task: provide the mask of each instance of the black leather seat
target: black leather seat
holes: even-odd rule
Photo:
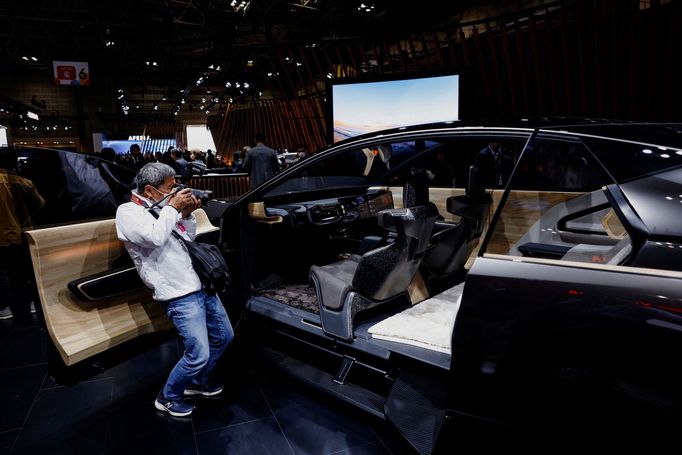
[[[431,247],[426,253],[422,263],[422,272],[428,283],[462,270],[478,239],[481,235],[485,224],[485,219],[493,199],[479,184],[476,166],[471,166],[469,173],[469,182],[467,186],[465,195],[451,197],[446,200],[446,208],[448,212],[462,219],[457,223],[447,222],[437,222],[431,240]]]
[[[447,199],[447,209],[449,213],[461,217],[460,221],[455,224],[442,222],[437,225],[431,238],[432,247],[428,251],[423,260],[423,266],[425,270],[439,276],[455,273],[463,268],[466,262],[483,230],[485,217],[492,202],[491,195],[487,193],[476,197],[464,196],[456,196]]]
[[[353,255],[348,259],[324,266],[312,266],[310,272],[310,278],[316,289],[320,310],[321,322],[325,333],[346,340],[353,340],[353,319],[358,312],[391,301],[404,293],[415,275],[428,245],[436,215],[426,206],[385,210],[377,214],[380,227],[397,234],[394,242],[369,251],[361,256]]]

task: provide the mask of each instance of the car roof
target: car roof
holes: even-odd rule
[[[600,137],[625,141],[660,145],[669,147],[682,148],[682,124],[672,123],[659,123],[613,122],[611,123],[600,123],[542,126],[538,127],[543,130],[572,133],[578,135]]]
[[[377,131],[357,136],[338,142],[332,145],[339,145],[360,140],[375,138],[379,139],[394,134],[433,130],[478,128],[487,129],[504,128],[530,130],[538,129],[560,133],[594,136],[627,141],[650,143],[682,148],[682,124],[676,123],[651,123],[593,118],[553,117],[551,118],[540,117],[536,118],[501,120],[462,120],[413,125]]]

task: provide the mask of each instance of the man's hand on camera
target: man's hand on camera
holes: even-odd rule
[[[181,209],[182,217],[185,218],[189,218],[194,210],[195,210],[201,207],[201,200],[190,194],[192,202],[185,207],[186,208]]]
[[[191,213],[193,211],[200,206],[200,202],[192,195],[191,189],[186,188],[179,191],[172,195],[169,201],[169,205],[173,207],[177,210],[183,214],[183,217],[188,217]]]

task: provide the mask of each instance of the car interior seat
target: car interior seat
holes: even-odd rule
[[[353,319],[360,311],[389,302],[404,295],[419,267],[422,258],[427,248],[436,217],[432,210],[425,206],[391,209],[378,212],[379,226],[396,235],[395,241],[371,250],[361,255],[353,255],[347,259],[324,266],[312,266],[310,270],[310,278],[316,290],[320,311],[322,326],[325,333],[341,339],[353,340]]]
[[[464,266],[484,228],[485,219],[492,201],[491,195],[479,184],[478,171],[474,165],[469,168],[469,181],[464,195],[451,197],[446,200],[447,211],[461,219],[458,223],[446,222],[437,222],[431,240],[431,247],[426,253],[422,263],[422,268],[427,280],[438,278],[460,271]]]

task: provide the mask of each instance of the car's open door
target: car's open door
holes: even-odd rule
[[[44,201],[40,210],[31,210],[33,228],[24,232],[33,268],[37,297],[36,305],[40,321],[47,332],[50,374],[60,382],[74,381],[114,364],[172,335],[172,325],[160,304],[153,301],[151,291],[143,285],[122,243],[117,238],[114,218],[117,206],[128,200],[136,172],[99,158],[72,152],[41,149],[22,149],[13,151],[14,172],[35,188]],[[218,230],[209,221],[202,210],[197,210],[197,236],[205,235]],[[156,333],[166,334],[158,336],[145,336]],[[97,369],[89,368],[96,363]]]
[[[150,291],[141,284],[132,265],[119,268],[114,263],[126,253],[116,235],[114,218],[96,221],[33,230],[26,233],[28,241],[45,327],[64,365],[71,366],[141,335],[169,329],[171,325],[163,310],[162,306],[152,300]],[[69,284],[84,280],[78,287],[94,291],[77,293],[69,289]]]

